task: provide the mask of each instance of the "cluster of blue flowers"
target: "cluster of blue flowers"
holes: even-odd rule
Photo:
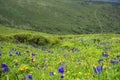
[[[111,59],[110,62],[112,64],[118,64],[120,61],[120,55],[117,55],[116,58]],[[94,72],[98,74],[103,70],[103,66],[99,65],[101,66],[98,66],[94,67]],[[108,57],[109,55],[106,53],[102,52],[102,56],[104,57]],[[98,63],[104,62],[104,59],[100,59],[99,58]]]
[[[3,63],[2,65],[1,63],[2,72],[4,73],[9,71],[9,69],[7,65],[8,64]]]
[[[58,73],[60,73],[60,78],[64,78],[64,67],[62,66],[61,65],[58,69]]]

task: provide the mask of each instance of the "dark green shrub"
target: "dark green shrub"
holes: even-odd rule
[[[5,35],[0,35],[0,41],[7,41],[15,43],[25,43],[33,45],[41,45],[39,46],[44,45],[54,45],[59,43],[60,42],[58,38],[52,37],[45,37],[41,35],[30,34],[26,34],[20,33],[22,34],[18,34],[3,36]]]
[[[29,43],[34,44],[41,45],[45,45],[50,43],[45,37],[37,35],[34,35],[29,41]]]
[[[31,34],[18,34],[14,35],[14,38],[16,42],[24,43],[28,42],[31,36]]]

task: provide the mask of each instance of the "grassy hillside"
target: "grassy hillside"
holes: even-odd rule
[[[96,34],[68,35],[57,35],[49,34],[38,32],[19,29],[12,28],[1,25],[0,26],[0,76],[0,80],[61,80],[62,77],[63,79],[64,80],[119,80],[120,78],[120,45],[120,35],[118,34]],[[60,67],[63,67],[63,71],[59,70]],[[36,44],[37,46],[33,45]],[[40,44],[43,43],[45,44]]]
[[[13,27],[24,29],[27,29],[39,31],[50,33],[65,34],[69,34],[88,33],[120,33],[120,5],[116,3],[111,3],[93,2],[85,2],[82,0],[0,0],[0,24],[7,25]]]
[[[0,41],[2,41],[14,43],[20,44],[21,43],[32,45],[36,46],[37,45],[41,46],[46,45],[54,45],[59,43],[59,37],[57,35],[53,35],[39,32],[25,30],[19,29],[10,28],[2,25],[0,25]]]

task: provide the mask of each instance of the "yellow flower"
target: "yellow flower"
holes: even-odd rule
[[[22,68],[17,69],[20,71],[21,71],[25,70]]]
[[[16,59],[12,61],[15,62],[17,63],[19,61]]]
[[[25,71],[26,70],[29,68],[26,66],[23,67]]]
[[[22,71],[30,69],[27,67],[29,66],[24,66],[22,67],[21,67],[17,70]]]
[[[25,54],[26,52],[27,51],[22,52]]]
[[[76,80],[80,80],[78,77]]]
[[[67,71],[67,73],[70,73],[70,71]]]
[[[48,66],[49,69],[52,70],[53,70],[53,67],[52,66]]]
[[[28,72],[31,74],[33,74],[33,72]]]

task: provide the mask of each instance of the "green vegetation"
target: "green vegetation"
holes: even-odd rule
[[[34,30],[39,31],[50,33],[65,34],[71,34],[90,33],[120,33],[120,9],[120,5],[117,3],[112,3],[94,2],[89,2],[81,0],[0,0],[0,24],[2,24],[17,28]]]
[[[119,24],[120,18],[120,5],[116,3],[112,3],[94,2],[79,0],[0,0],[0,80],[63,80],[119,80],[120,78],[120,34],[116,34],[120,32],[120,22]],[[50,33],[56,33],[54,34],[48,34]],[[68,35],[62,35],[66,33]]]
[[[5,41],[15,43],[22,43],[36,45],[52,45],[60,43],[59,42],[59,41],[58,37],[55,38],[56,37],[51,35],[44,33],[37,32],[31,31],[23,30],[11,28],[0,25],[0,39],[1,41]],[[53,36],[54,37],[54,41],[53,38]]]
[[[120,75],[120,35],[118,34],[97,34],[69,35],[55,35],[37,32],[25,30],[16,29],[7,27],[0,25],[0,65],[1,63],[0,72],[0,80],[52,80],[61,80],[60,76],[64,76],[63,80],[119,80],[120,78],[119,73]],[[64,72],[62,75],[58,73],[58,69],[59,65],[64,67]],[[39,39],[38,43],[36,43],[36,39]],[[49,42],[53,42],[56,44],[47,43]],[[98,69],[96,67],[97,66],[102,67]],[[95,67],[98,71],[96,73],[95,69]],[[18,40],[18,42],[17,43],[14,41]],[[101,53],[104,52],[104,55]]]

